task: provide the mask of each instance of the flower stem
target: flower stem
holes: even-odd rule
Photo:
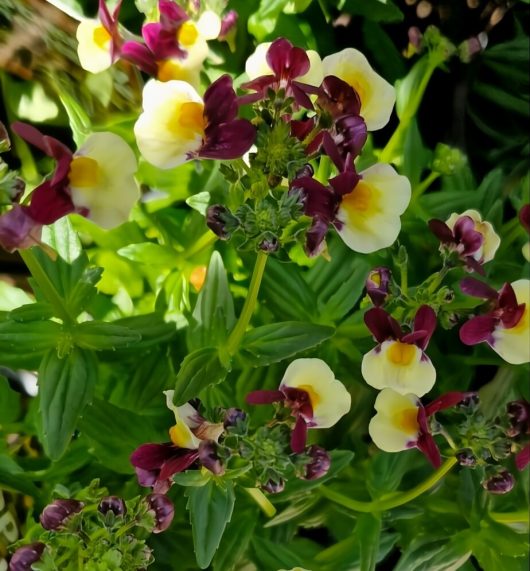
[[[42,267],[31,249],[22,249],[18,252],[44,295],[53,307],[57,316],[66,324],[70,324],[75,322],[75,318],[71,315],[64,302],[54,285]]]
[[[440,177],[440,173],[436,172],[431,172],[428,176],[415,187],[412,194],[412,201],[415,201],[424,194],[425,191],[430,187],[432,183]]]
[[[189,259],[206,248],[215,243],[217,237],[212,231],[208,231],[200,237],[185,253],[183,257],[186,259]]]
[[[259,488],[250,488],[244,487],[243,489],[247,492],[250,497],[257,503],[260,508],[269,518],[272,517],[276,514],[276,509],[272,503],[268,499]]]
[[[519,523],[524,524],[529,524],[529,513],[525,510],[520,511],[504,513],[502,512],[490,512],[489,515],[493,520],[500,523],[511,524]]]
[[[266,263],[268,256],[264,251],[258,252],[249,288],[248,294],[245,300],[242,311],[234,328],[230,334],[228,339],[226,348],[229,355],[234,355],[238,348],[249,323],[254,310]]]
[[[365,502],[352,499],[342,494],[323,486],[319,490],[324,497],[354,511],[366,513],[386,511],[405,504],[413,500],[430,489],[437,483],[458,463],[456,457],[451,457],[436,471],[428,478],[413,488],[407,491],[394,493],[385,499],[376,500],[369,502]]]

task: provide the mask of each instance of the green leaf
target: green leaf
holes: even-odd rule
[[[61,457],[69,443],[73,432],[85,407],[91,399],[97,376],[97,361],[93,353],[79,348],[74,348],[65,358],[59,358],[55,349],[50,350],[44,358],[39,369],[40,410],[42,415],[43,429],[43,442],[46,453],[53,461]]]
[[[190,207],[194,209],[202,215],[206,217],[206,212],[209,205],[211,196],[209,192],[203,191],[186,198],[186,202]]]
[[[54,316],[54,312],[52,306],[45,302],[37,302],[23,305],[9,312],[9,318],[18,322],[25,322],[47,320]]]
[[[305,562],[300,560],[300,556],[286,546],[262,537],[255,535],[252,539],[252,546],[258,563],[260,563],[259,569],[276,570],[283,568],[285,569],[298,567]]]
[[[174,268],[178,263],[178,255],[176,251],[169,247],[153,243],[145,242],[147,243],[133,244],[123,247],[118,250],[119,255],[132,261],[160,268]]]
[[[25,291],[20,288],[15,287],[0,279],[0,311],[10,311],[22,305],[32,303],[32,299]]]
[[[39,322],[19,322],[7,320],[9,321],[0,322],[0,364],[16,368],[31,368],[35,362],[39,363],[46,351],[50,349],[56,345],[61,335],[61,326],[57,323],[51,321]]]
[[[335,329],[331,327],[302,322],[289,321],[281,323],[275,323],[258,327],[246,333],[240,346],[239,357],[243,362],[244,366],[260,367],[281,361],[296,354],[318,345],[333,336]]]
[[[96,321],[89,321],[77,325],[72,328],[72,335],[75,344],[82,348],[96,350],[113,350],[134,345],[141,340],[141,334],[126,327],[119,326],[111,323],[107,323]]]
[[[66,301],[67,306],[72,315],[79,315],[83,310],[97,294],[96,284],[100,281],[103,272],[103,268],[99,267],[87,267],[83,272],[71,291]]]
[[[216,348],[207,347],[195,351],[186,356],[182,363],[176,379],[174,399],[174,403],[179,406],[198,396],[200,392],[209,386],[221,382],[226,376],[228,372],[224,365],[220,361],[218,352]]]
[[[205,282],[200,292],[191,318],[188,334],[188,343],[190,350],[198,349],[202,347],[215,346],[222,344],[235,323],[235,319],[233,299],[229,289],[227,276],[220,253],[214,251],[211,257],[206,276]]]
[[[20,413],[20,395],[9,387],[10,386],[6,378],[0,375],[0,430],[2,425],[15,421]]]
[[[141,340],[129,349],[127,349],[128,352],[133,352],[166,343],[172,339],[176,333],[176,327],[174,322],[170,322],[166,323],[161,312],[152,313],[124,318],[115,321],[113,324],[117,326],[125,327],[135,332],[141,336]],[[127,350],[123,346],[120,351]]]
[[[248,20],[247,26],[250,34],[254,35],[259,42],[263,41],[265,37],[273,31],[276,25],[279,14],[283,11],[289,0],[261,0],[258,10],[252,14]]]
[[[188,488],[187,493],[188,498],[187,509],[189,510],[192,527],[194,547],[198,566],[203,570],[209,566],[219,545],[227,524],[231,518],[235,501],[235,496],[232,482],[224,482],[224,487],[212,480],[204,486]]]
[[[350,14],[362,16],[371,20],[382,22],[395,22],[402,21],[404,16],[400,9],[390,0],[345,0],[340,2],[341,10]]]
[[[452,571],[457,569],[467,561],[471,554],[470,539],[473,533],[468,530],[464,530],[454,535],[448,540],[434,540],[421,536],[413,540],[411,544],[403,552],[397,566],[395,567],[395,571],[408,571],[413,568],[416,571]]]
[[[255,529],[258,519],[257,512],[254,508],[242,513],[237,511],[232,521],[228,525],[217,552],[213,561],[213,567],[214,571],[228,571],[232,570],[245,554]]]
[[[361,571],[375,571],[379,551],[379,547],[382,525],[380,516],[372,514],[362,514],[358,517],[355,529],[360,545],[360,562]]]
[[[35,497],[39,497],[40,492],[29,479],[28,479],[23,470],[11,457],[4,454],[0,454],[0,487],[19,492]]]
[[[210,474],[212,473],[205,474],[201,471],[195,470],[189,470],[189,471],[178,473],[173,476],[173,481],[179,485],[186,487],[201,487],[209,483],[211,479]]]

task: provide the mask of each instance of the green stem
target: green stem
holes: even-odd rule
[[[257,504],[264,513],[270,518],[274,516],[276,512],[276,508],[274,506],[263,493],[259,488],[250,488],[244,487],[244,489],[247,493]]]
[[[58,292],[31,249],[20,249],[19,253],[42,292],[55,310],[56,316],[63,320],[64,324],[70,324],[75,322],[75,318],[71,315],[66,307],[62,298]]]
[[[490,518],[499,523],[514,524],[516,523],[527,524],[529,523],[529,513],[525,510],[519,511],[506,513],[498,512],[490,512],[489,514]]]
[[[230,334],[227,343],[227,351],[229,355],[234,355],[238,348],[254,311],[255,306],[264,271],[268,256],[265,252],[260,251],[257,256],[247,296],[244,303],[242,311],[234,328]]]
[[[209,231],[204,234],[197,240],[194,243],[185,253],[184,256],[185,259],[189,259],[204,249],[213,244],[214,244],[218,237],[211,231]]]
[[[430,489],[437,483],[458,463],[456,457],[451,457],[436,471],[428,478],[413,488],[405,492],[399,492],[385,499],[376,500],[369,502],[357,501],[324,486],[318,489],[322,495],[328,499],[345,507],[357,512],[369,513],[386,511],[405,504],[413,500]]]
[[[412,201],[415,201],[424,194],[424,193],[431,185],[435,180],[440,177],[440,173],[436,172],[431,172],[423,181],[419,183],[413,191],[412,196]]]
[[[404,263],[400,264],[400,288],[401,292],[405,297],[408,293],[408,263],[406,260]]]

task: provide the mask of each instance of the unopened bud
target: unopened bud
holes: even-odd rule
[[[107,496],[102,499],[99,504],[98,509],[102,514],[106,514],[111,511],[116,516],[121,516],[126,514],[127,512],[126,504],[122,498],[115,496]]]
[[[376,307],[383,305],[388,294],[391,275],[390,269],[386,267],[378,267],[370,271],[366,280],[365,285],[366,291],[372,302]]]
[[[222,17],[221,24],[220,32],[217,39],[220,41],[226,41],[229,36],[233,36],[235,33],[238,20],[239,16],[235,10],[231,10]]]
[[[84,505],[83,503],[73,499],[57,499],[45,507],[40,517],[40,522],[43,528],[47,530],[56,530],[62,527],[70,516],[81,511]]]
[[[174,507],[170,499],[164,494],[153,493],[144,498],[149,510],[154,512],[155,520],[155,526],[152,533],[159,533],[165,531],[170,525],[174,516]]]
[[[309,463],[305,467],[305,472],[304,479],[309,480],[314,480],[323,477],[328,472],[331,463],[331,459],[328,452],[322,447],[316,445],[312,445],[307,448],[305,452],[311,459]]]
[[[470,449],[465,449],[460,451],[456,454],[456,458],[461,466],[470,467],[474,467],[477,461],[475,457]]]
[[[507,470],[503,470],[498,473],[493,475],[481,483],[484,489],[491,493],[501,495],[510,492],[513,488],[515,484],[515,480],[511,473],[510,474]]]
[[[224,428],[237,427],[242,423],[246,422],[247,418],[247,413],[241,409],[235,408],[230,408],[226,410],[224,421]]]
[[[456,408],[466,412],[472,412],[478,407],[479,403],[479,398],[478,394],[473,394],[466,397],[456,405]]]
[[[262,251],[269,254],[275,252],[279,249],[280,245],[278,238],[270,232],[267,232],[263,234],[261,241],[258,244],[258,248]]]
[[[218,444],[212,440],[202,440],[199,446],[199,460],[202,466],[209,470],[211,472],[216,475],[220,475],[224,473],[224,467],[218,453]]]
[[[41,542],[36,542],[29,545],[19,548],[12,556],[9,567],[9,571],[31,571],[33,564],[40,560],[46,546]]]
[[[228,240],[231,236],[234,230],[236,230],[239,226],[239,220],[234,216],[232,214],[229,209],[222,205],[215,205],[208,207],[206,215],[206,224],[221,240]]]
[[[528,402],[521,400],[517,401],[513,401],[507,404],[507,415],[509,420],[510,426],[507,431],[508,436],[514,437],[522,433],[529,432],[530,406]]]
[[[279,493],[283,491],[285,487],[285,482],[281,477],[277,481],[270,479],[264,484],[261,485],[262,489],[269,493],[274,494]]]

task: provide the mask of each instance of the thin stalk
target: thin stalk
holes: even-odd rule
[[[427,189],[431,186],[434,181],[438,179],[441,175],[437,172],[431,172],[427,177],[414,188],[412,195],[412,201],[415,201],[424,194]]]
[[[497,522],[501,523],[512,524],[529,524],[529,513],[525,510],[520,511],[504,513],[500,512],[490,512],[489,514],[490,518]]]
[[[215,243],[217,237],[212,231],[208,231],[204,234],[185,252],[183,257],[186,259],[193,257],[193,256],[209,246]]]
[[[254,311],[261,282],[263,277],[264,271],[268,256],[265,252],[260,251],[257,256],[251,279],[248,294],[245,300],[242,311],[234,328],[230,334],[228,339],[226,348],[229,355],[234,355],[238,348]]]
[[[62,298],[35,256],[32,249],[22,249],[18,252],[45,296],[55,310],[57,316],[66,324],[75,322],[75,320],[66,307]]]
[[[415,499],[430,489],[436,484],[458,463],[456,457],[451,457],[436,471],[428,478],[410,490],[394,494],[386,499],[376,500],[369,502],[365,502],[356,500],[323,486],[319,489],[320,493],[328,499],[345,507],[357,512],[369,513],[386,511],[405,504]]]
[[[273,517],[276,513],[276,509],[272,503],[268,499],[259,488],[249,488],[245,487],[244,489],[247,493],[257,504],[260,508],[269,518]]]

